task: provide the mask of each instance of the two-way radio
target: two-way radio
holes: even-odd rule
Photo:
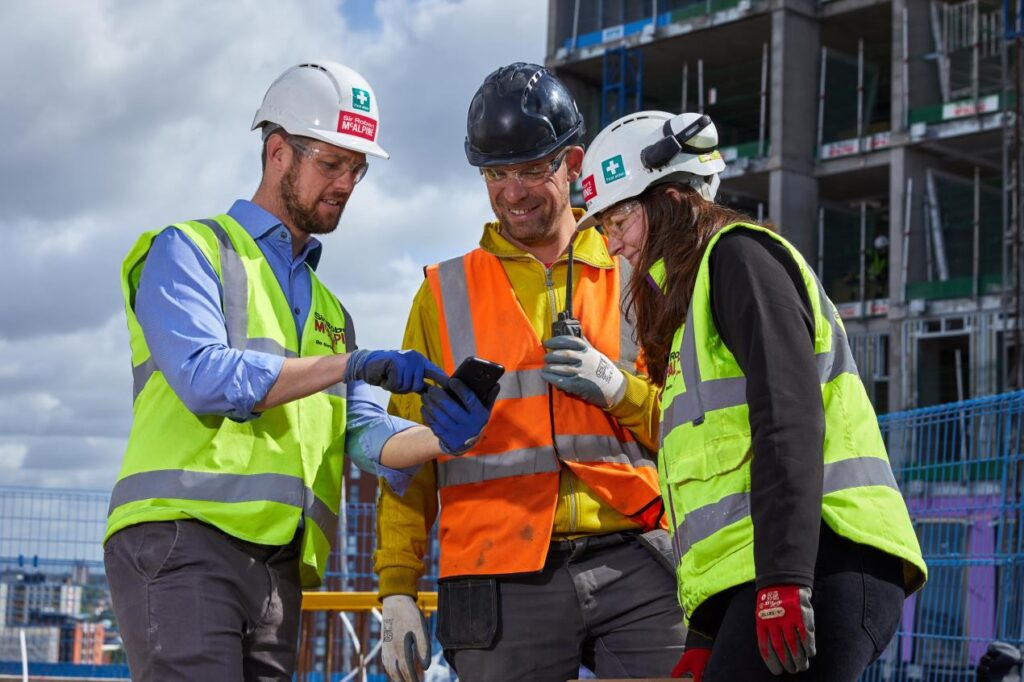
[[[567,276],[565,309],[558,313],[557,319],[552,324],[552,336],[573,336],[579,338],[583,337],[580,321],[573,317],[572,307],[573,303],[573,263],[574,259],[573,244],[576,234],[568,247]]]

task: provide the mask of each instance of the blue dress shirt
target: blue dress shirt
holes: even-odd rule
[[[141,276],[134,309],[154,362],[189,410],[198,415],[221,415],[240,422],[260,417],[252,408],[265,397],[279,375],[284,358],[257,351],[229,348],[222,306],[222,287],[214,269],[192,241],[177,229],[169,226],[154,239]],[[276,277],[292,312],[300,339],[311,304],[311,269],[316,269],[322,250],[321,242],[311,237],[297,256],[293,258],[291,233],[276,217],[252,202],[238,199],[227,212],[253,237]],[[347,384],[346,452],[362,470],[382,476],[395,491],[402,495],[417,467],[403,470],[390,469],[380,464],[380,451],[391,436],[417,424],[390,415],[374,400],[371,390],[363,381]]]

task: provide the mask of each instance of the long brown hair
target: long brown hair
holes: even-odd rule
[[[628,288],[628,310],[635,323],[637,340],[643,350],[650,378],[658,386],[664,385],[671,343],[676,331],[685,321],[700,263],[711,238],[725,226],[737,222],[754,223],[750,217],[734,210],[705,200],[690,186],[675,181],[651,186],[638,198],[646,212],[648,233],[640,252],[638,267],[633,270]],[[666,275],[663,294],[649,279],[648,271],[659,258],[664,260]]]

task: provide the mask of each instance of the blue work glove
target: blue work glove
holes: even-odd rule
[[[543,343],[548,352],[544,357],[545,365],[541,373],[543,379],[557,388],[605,409],[612,407],[620,402],[626,391],[626,380],[622,371],[608,358],[590,344],[586,339],[565,335],[552,337]]]
[[[448,392],[437,386],[431,386],[424,395],[421,413],[424,424],[428,426],[439,440],[442,451],[446,454],[456,456],[461,455],[473,447],[489,419],[492,407],[499,391],[499,385],[495,385],[485,405],[460,379],[453,378],[448,381],[448,386],[458,399],[453,398]]]
[[[371,350],[360,349],[350,353],[343,380],[348,383],[357,379],[380,387],[392,393],[422,393],[428,386],[424,380],[428,378],[444,386],[448,380],[447,375],[439,368],[417,351]]]

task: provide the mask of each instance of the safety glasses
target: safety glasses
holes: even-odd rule
[[[511,170],[491,167],[484,167],[479,170],[487,185],[497,187],[505,186],[511,180],[515,179],[524,187],[529,188],[536,187],[542,184],[552,177],[561,166],[569,150],[566,148],[549,161],[540,162],[520,169]]]
[[[638,200],[629,200],[605,210],[595,216],[603,233],[610,238],[620,238],[632,225],[638,217],[642,208]]]
[[[361,181],[367,172],[369,164],[365,161],[361,162],[349,161],[333,152],[318,148],[311,147],[289,136],[288,142],[294,149],[313,161],[318,171],[326,178],[333,180],[340,178],[347,173],[351,173],[353,185]]]

